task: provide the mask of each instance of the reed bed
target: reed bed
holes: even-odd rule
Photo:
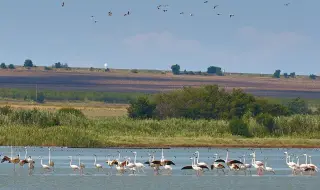
[[[27,145],[38,146],[46,146],[50,145],[57,146],[82,147],[131,146],[219,146],[274,146],[285,145],[314,146],[319,144],[320,140],[320,115],[296,115],[288,117],[275,117],[275,131],[271,133],[263,126],[257,123],[254,118],[247,118],[244,120],[248,125],[248,129],[252,136],[251,138],[247,138],[236,136],[232,136],[229,127],[229,122],[221,120],[198,120],[178,119],[156,120],[134,120],[126,117],[122,117],[91,119],[77,111],[75,112],[71,109],[65,109],[54,112],[34,109],[35,110],[12,110],[9,107],[0,109],[0,145],[12,145],[23,146]]]

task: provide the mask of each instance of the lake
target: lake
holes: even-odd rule
[[[291,154],[298,155],[307,154],[312,156],[312,163],[316,165],[320,162],[320,153],[318,149],[255,149],[256,155],[256,160],[266,161],[268,166],[275,170],[275,174],[264,172],[263,176],[258,176],[255,170],[251,169],[252,173],[245,175],[243,171],[234,172],[230,170],[224,174],[215,170],[205,172],[201,175],[197,176],[195,171],[182,171],[181,167],[192,164],[190,158],[195,151],[200,151],[199,162],[205,162],[211,165],[215,158],[216,152],[222,159],[226,159],[226,149],[204,148],[180,148],[164,149],[164,157],[172,161],[177,165],[173,166],[172,175],[163,170],[158,176],[147,164],[144,172],[133,174],[127,172],[121,175],[116,172],[115,168],[110,169],[105,162],[109,154],[110,159],[117,159],[119,150],[122,160],[126,156],[130,157],[133,163],[134,159],[133,151],[137,151],[137,162],[143,163],[149,159],[149,154],[155,151],[155,158],[160,160],[161,154],[161,149],[91,149],[56,147],[52,147],[51,158],[55,164],[55,170],[51,172],[46,172],[41,168],[39,156],[42,156],[44,164],[48,164],[48,147],[28,147],[28,153],[35,161],[35,169],[30,175],[26,164],[23,168],[16,164],[16,171],[13,170],[13,164],[5,163],[0,163],[0,189],[110,189],[142,189],[155,190],[178,189],[227,189],[232,190],[247,189],[270,189],[274,190],[279,189],[283,190],[302,189],[316,189],[320,179],[318,175],[292,175],[291,171],[286,164],[286,158],[284,152]],[[249,155],[253,151],[247,148],[229,148],[229,159],[239,159],[246,154],[246,163],[251,163],[251,158]],[[74,172],[69,165],[70,160],[68,156],[73,156],[73,164],[78,164],[79,155],[86,167],[82,176],[78,171]],[[14,158],[20,151],[20,158],[23,159],[25,155],[24,147],[14,147]],[[0,147],[1,158],[5,155],[10,157],[10,147]],[[103,164],[103,171],[98,171],[94,166],[94,154],[97,155],[97,163]],[[305,163],[305,156],[300,156],[300,164]]]

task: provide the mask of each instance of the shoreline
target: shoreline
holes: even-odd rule
[[[112,149],[156,149],[187,148],[249,148],[300,148],[309,149],[320,148],[320,139],[278,139],[276,140],[272,138],[260,138],[248,139],[242,138],[236,139],[228,138],[224,138],[224,144],[214,143],[210,143],[205,139],[199,139],[199,141],[195,141],[192,143],[182,143],[181,140],[185,142],[190,142],[191,138],[180,138],[178,143],[174,143],[170,144],[163,142],[169,142],[170,138],[166,139],[167,140],[158,138],[154,139],[157,142],[152,142],[147,137],[145,142],[129,143],[124,143],[118,142],[108,146],[106,142],[106,146],[102,145],[88,146],[77,146],[57,145],[60,143],[44,144],[38,145],[34,144],[29,146],[34,147],[50,147],[73,148],[89,148]],[[10,146],[23,147],[29,145],[21,144],[10,144],[1,143],[0,146]],[[305,143],[299,143],[299,141],[305,141]],[[260,141],[259,143],[255,143],[256,141]],[[115,136],[110,138],[116,138]],[[162,142],[164,143],[159,143],[159,141]]]

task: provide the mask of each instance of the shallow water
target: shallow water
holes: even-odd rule
[[[245,189],[258,189],[262,190],[267,189],[315,189],[318,184],[319,176],[301,175],[294,176],[286,165],[284,152],[293,153],[299,155],[306,153],[312,156],[312,163],[316,164],[320,162],[320,153],[318,149],[255,149],[257,158],[255,160],[267,161],[267,165],[275,170],[276,174],[266,173],[262,176],[258,176],[255,171],[251,169],[252,173],[236,172],[231,171],[224,175],[222,172],[212,171],[205,172],[201,176],[197,176],[195,171],[181,171],[182,166],[191,164],[190,157],[197,149],[200,153],[199,161],[211,164],[214,159],[214,154],[217,152],[222,159],[226,159],[226,149],[190,148],[184,148],[164,149],[164,155],[166,159],[170,159],[176,164],[173,168],[171,176],[164,171],[157,175],[146,165],[145,173],[141,172],[133,175],[128,172],[122,175],[117,174],[116,169],[109,169],[105,162],[109,153],[111,160],[118,157],[118,150],[121,154],[121,160],[125,156],[131,157],[132,162],[134,158],[132,151],[137,151],[137,162],[144,162],[149,159],[148,154],[156,150],[155,157],[159,159],[161,155],[161,149],[81,149],[54,147],[51,153],[52,160],[56,163],[54,172],[44,172],[40,164],[39,156],[43,156],[43,160],[44,164],[48,163],[48,147],[28,147],[28,154],[36,161],[35,169],[30,176],[26,165],[22,169],[17,164],[15,173],[13,170],[13,164],[4,163],[0,164],[0,189],[108,189],[155,189],[159,190],[172,189],[228,189],[232,190]],[[247,155],[246,163],[251,162],[251,158],[248,156],[252,151],[248,149],[229,149],[229,159],[240,159],[239,157],[245,154]],[[86,165],[83,176],[77,172],[73,172],[69,166],[69,160],[68,156],[73,156],[73,164],[78,164],[79,153],[82,162]],[[103,164],[104,170],[99,172],[93,167],[94,159],[93,154],[97,154],[98,158],[97,163]],[[10,156],[10,147],[0,147],[0,154]],[[14,147],[14,157],[20,150],[21,158],[24,158],[24,147]],[[300,156],[300,164],[305,162],[305,156]]]

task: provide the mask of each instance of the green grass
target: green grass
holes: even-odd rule
[[[320,140],[320,115],[315,115],[311,116],[299,115],[288,117],[279,117],[275,119],[277,127],[277,131],[271,134],[262,126],[257,123],[252,117],[244,120],[248,124],[250,133],[254,136],[251,138],[247,138],[231,135],[228,121],[202,120],[175,119],[159,120],[133,120],[128,118],[122,117],[91,119],[84,117],[66,113],[62,113],[42,111],[27,111],[15,110],[12,112],[0,115],[0,145],[31,146],[46,146],[50,145],[55,146],[84,147],[136,147],[187,146],[225,146],[248,147],[315,147],[319,146]]]
[[[145,93],[137,93],[131,92],[133,93],[124,92],[126,93],[112,92],[106,92],[84,91],[64,91],[46,90],[42,90],[38,93],[43,93],[46,101],[96,101],[112,103],[127,103],[131,100],[135,99],[139,96]],[[0,91],[0,98],[4,100],[7,99],[24,100],[28,101],[29,100],[36,100],[36,93],[35,89],[24,89],[6,88],[2,88]]]

